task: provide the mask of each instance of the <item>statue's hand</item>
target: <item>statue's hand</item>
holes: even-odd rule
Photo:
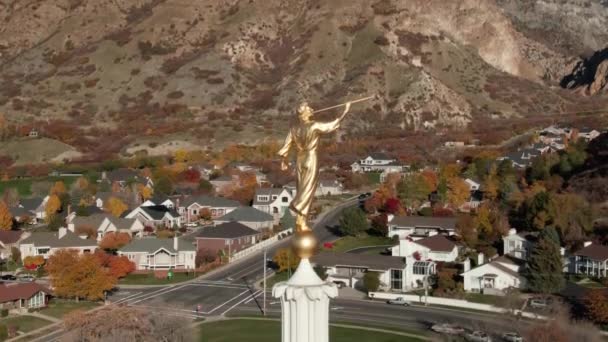
[[[347,114],[350,109],[351,105],[351,102],[347,102],[345,105],[345,107],[344,112],[343,112],[341,117],[343,117]]]
[[[285,159],[284,158],[281,162],[281,169],[282,171],[286,171],[288,169],[288,165]]]

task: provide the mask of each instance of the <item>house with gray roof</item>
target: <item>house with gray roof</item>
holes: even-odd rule
[[[504,294],[505,291],[512,289],[524,289],[526,286],[526,279],[519,273],[523,270],[524,264],[520,261],[505,255],[492,259],[490,262],[484,263],[474,268],[470,269],[470,261],[466,260],[464,271],[461,275],[464,280],[464,290],[468,292],[473,292],[485,294],[496,295]]]
[[[178,212],[183,216],[186,223],[198,222],[201,218],[201,214],[204,210],[208,210],[212,218],[217,218],[225,215],[231,212],[240,206],[239,202],[222,197],[218,197],[205,195],[189,197],[181,201],[178,207]]]
[[[117,251],[118,255],[125,256],[135,264],[137,270],[145,270],[194,269],[196,266],[195,262],[196,256],[196,247],[193,241],[182,238],[175,237],[172,239],[161,239],[154,237],[147,237],[145,238],[133,239],[129,244]]]
[[[274,217],[267,213],[252,207],[244,206],[236,209],[227,214],[216,219],[213,220],[216,225],[229,222],[238,222],[258,231],[266,229],[272,229],[274,225]]]
[[[69,231],[77,232],[79,228],[88,227],[93,228],[97,233],[97,240],[100,241],[108,233],[114,232],[127,233],[132,236],[139,237],[143,236],[144,225],[138,218],[119,218],[107,213],[102,213],[100,214],[95,214],[88,216],[75,216],[67,222]]]
[[[34,224],[46,218],[46,213],[45,208],[49,197],[48,195],[44,197],[37,197],[25,198],[20,200],[18,205],[14,207],[9,208],[9,210],[14,219],[18,222],[24,222],[24,220],[28,220],[28,223]]]
[[[65,228],[61,228],[56,232],[34,232],[30,235],[21,241],[19,248],[20,250],[22,259],[28,256],[35,256],[42,255],[45,259],[59,250],[64,249],[72,249],[76,250],[80,253],[93,253],[97,248],[97,241],[93,239],[88,239],[83,236],[79,236]]]
[[[116,183],[124,188],[132,182],[144,184],[146,186],[152,188],[154,185],[153,181],[148,177],[141,176],[139,171],[133,169],[123,168],[110,171],[103,171],[101,175],[99,182],[104,182],[110,184],[110,185]]]
[[[382,152],[376,153],[371,153],[366,157],[355,162],[351,166],[351,171],[355,173],[360,172],[372,172],[395,173],[400,173],[406,170],[409,166],[400,164],[397,159],[393,158]]]
[[[28,236],[23,231],[17,230],[10,230],[6,231],[0,230],[0,259],[4,259],[10,257],[12,254],[12,248],[14,247],[18,248],[21,240]]]
[[[401,239],[408,237],[414,240],[420,239],[438,234],[447,235],[454,235],[455,233],[457,219],[453,217],[437,217],[415,216],[397,216],[389,215],[388,220],[388,237],[392,237],[396,235]]]
[[[342,184],[337,180],[320,180],[317,188],[315,193],[315,197],[316,196],[341,195],[344,191]]]
[[[247,248],[253,245],[259,240],[261,233],[243,224],[233,221],[210,227],[206,227],[197,232],[195,235],[198,253],[205,253],[216,254],[220,252],[229,256],[239,251]]]
[[[255,193],[252,207],[274,216],[275,224],[278,224],[280,219],[289,208],[289,206],[296,192],[286,188],[258,188]]]

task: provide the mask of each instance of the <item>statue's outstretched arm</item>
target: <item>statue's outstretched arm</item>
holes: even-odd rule
[[[345,109],[341,115],[336,119],[330,122],[324,123],[316,123],[314,128],[319,131],[323,133],[329,133],[334,131],[338,129],[339,128],[342,121],[348,112],[349,112],[351,103],[349,102],[345,104]]]

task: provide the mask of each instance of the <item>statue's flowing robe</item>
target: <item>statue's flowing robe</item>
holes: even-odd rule
[[[319,168],[318,155],[317,151],[321,134],[331,133],[340,127],[341,117],[331,122],[323,123],[316,122],[300,123],[291,128],[285,141],[284,145],[278,154],[286,157],[292,147],[296,149],[296,186],[297,192],[293,200],[290,205],[290,209],[306,218],[309,214],[312,202],[318,185],[319,175]]]

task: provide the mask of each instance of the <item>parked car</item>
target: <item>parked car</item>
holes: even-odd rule
[[[412,304],[408,301],[407,301],[402,297],[397,297],[399,298],[389,300],[388,299],[387,304],[396,305],[410,306]]]
[[[31,282],[35,281],[35,277],[29,274],[21,274],[17,276],[17,279],[21,281],[26,281]]]
[[[503,340],[509,342],[524,342],[523,337],[521,337],[518,333],[514,332],[503,333],[502,338]]]
[[[442,324],[434,324],[431,328],[434,332],[446,334],[451,335],[460,335],[465,333],[465,332],[464,328],[454,324],[444,323],[440,323]]]
[[[187,223],[186,226],[189,227],[197,227],[198,225],[198,223],[194,222],[189,222],[191,223]]]
[[[530,307],[538,309],[542,309],[546,308],[551,304],[551,300],[550,299],[536,298],[532,298],[531,300],[530,298],[529,305]]]
[[[465,335],[465,340],[471,342],[490,342],[492,341],[490,336],[489,335],[482,331],[474,331]]]
[[[8,280],[13,281],[18,279],[13,275],[11,274],[5,274],[7,275],[2,275],[0,278],[2,280]]]
[[[340,289],[342,288],[347,285],[343,282],[339,281],[333,281],[334,285],[335,283],[339,290]]]

